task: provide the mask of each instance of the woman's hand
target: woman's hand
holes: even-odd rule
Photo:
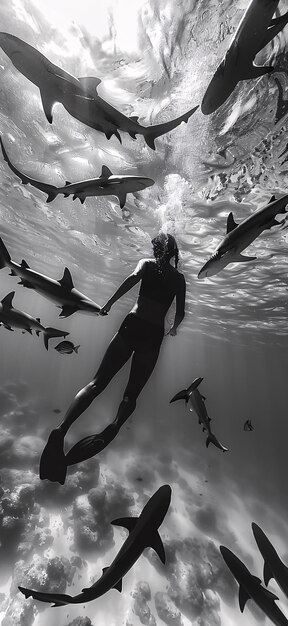
[[[99,312],[99,315],[103,316],[108,315],[109,312],[111,308],[111,305],[108,303],[102,307]]]

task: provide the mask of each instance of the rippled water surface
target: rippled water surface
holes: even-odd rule
[[[151,255],[151,239],[161,228],[174,234],[180,247],[180,266],[187,280],[187,313],[176,338],[166,337],[155,372],[142,394],[134,414],[109,450],[94,460],[71,469],[66,487],[39,481],[38,458],[51,428],[60,420],[54,409],[64,412],[77,391],[91,379],[106,346],[132,303],[138,288],[117,303],[106,319],[77,315],[61,321],[54,305],[19,285],[3,268],[0,277],[1,298],[15,289],[14,305],[38,318],[45,324],[65,329],[80,347],[79,355],[60,355],[51,348],[47,354],[40,339],[0,328],[1,421],[0,462],[2,470],[1,547],[2,563],[0,605],[3,626],[44,626],[54,620],[61,626],[137,626],[141,623],[150,626],[226,626],[255,623],[264,616],[252,603],[242,616],[238,610],[236,589],[217,548],[222,542],[237,553],[256,576],[262,576],[262,562],[252,538],[251,521],[257,521],[273,540],[284,560],[288,537],[286,480],[287,436],[287,217],[280,226],[265,231],[246,252],[258,258],[253,262],[231,265],[215,277],[199,281],[196,275],[225,235],[229,211],[238,223],[269,202],[272,193],[279,197],[288,190],[288,150],[287,127],[288,103],[288,26],[256,58],[257,64],[273,65],[277,71],[260,79],[240,82],[227,102],[213,116],[203,116],[200,107],[187,123],[158,139],[154,153],[139,135],[136,142],[122,132],[122,146],[114,135],[110,140],[70,116],[61,104],[54,105],[52,126],[45,119],[38,88],[19,73],[0,47],[0,131],[11,161],[26,175],[56,185],[98,176],[104,164],[115,174],[136,174],[153,178],[156,185],[129,197],[122,211],[116,197],[88,198],[84,203],[60,196],[47,205],[43,192],[21,184],[0,155],[0,233],[14,261],[26,260],[32,268],[60,280],[65,266],[70,268],[76,287],[102,305],[141,259]],[[102,80],[97,92],[126,115],[138,115],[144,125],[165,122],[200,104],[212,75],[223,56],[248,4],[246,0],[165,0],[125,0],[69,2],[65,0],[1,0],[1,29],[22,39],[74,76],[97,76]],[[166,569],[159,565],[151,550],[125,577],[121,596],[114,590],[94,603],[52,610],[17,593],[18,584],[58,591],[75,594],[100,576],[102,568],[110,564],[126,536],[125,531],[110,528],[112,518],[139,514],[148,497],[163,483],[171,484],[173,492],[171,510],[160,532],[168,552]],[[178,404],[169,406],[170,397],[198,376],[205,377],[201,389],[220,439],[230,450],[224,455],[215,448],[206,450],[204,437],[194,415]],[[71,431],[70,443],[105,426],[114,416],[128,375],[126,369]],[[243,422],[250,417],[255,431],[243,432]],[[280,0],[277,16],[287,11],[286,2]],[[281,608],[287,614],[287,599],[281,597]],[[173,308],[167,317],[167,328],[173,317]]]

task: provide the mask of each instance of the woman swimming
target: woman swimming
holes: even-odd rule
[[[50,435],[41,457],[40,466],[40,478],[58,482],[64,484],[68,466],[90,458],[105,448],[117,434],[120,428],[135,410],[137,398],[148,380],[156,364],[164,334],[165,315],[176,296],[176,309],[174,322],[168,334],[174,336],[185,314],[185,299],[186,287],[184,275],[177,270],[179,254],[177,244],[172,235],[161,233],[152,240],[153,251],[155,259],[141,259],[135,270],[121,285],[100,311],[100,315],[107,315],[114,303],[141,280],[141,284],[137,301],[129,314],[125,318],[118,331],[111,341],[93,380],[80,390],[65,414],[63,422]],[[129,379],[115,419],[101,433],[86,437],[71,448],[66,456],[63,450],[64,438],[69,428],[75,421],[90,405],[95,398],[104,390],[111,380],[132,355],[132,359]],[[174,257],[175,269],[169,262]]]

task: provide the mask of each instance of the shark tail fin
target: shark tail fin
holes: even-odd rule
[[[189,397],[187,391],[187,389],[184,389],[179,392],[174,396],[173,397],[170,401],[170,403],[177,401],[177,400],[184,399],[186,402],[187,403]]]
[[[44,344],[47,351],[48,349],[48,345],[49,339],[53,338],[54,337],[65,337],[70,334],[67,332],[50,327],[47,327],[44,331],[43,335],[44,337]]]
[[[172,120],[168,122],[165,122],[161,124],[154,125],[145,129],[143,133],[146,143],[151,149],[155,150],[155,139],[169,132],[175,128],[183,122],[187,123],[190,117],[198,108],[197,106],[191,109],[181,116]]]
[[[9,262],[10,262],[11,258],[5,245],[1,238],[0,239],[0,269],[4,268]]]

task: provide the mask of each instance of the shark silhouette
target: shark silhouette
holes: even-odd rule
[[[250,598],[262,609],[268,618],[277,626],[288,626],[288,621],[275,603],[279,598],[274,594],[262,587],[260,579],[250,573],[248,569],[245,565],[234,553],[224,546],[220,546],[220,551],[225,562],[239,585],[239,604],[241,612],[243,612],[247,601]]]
[[[241,254],[243,250],[251,244],[263,231],[282,224],[275,219],[276,214],[285,213],[285,208],[288,202],[288,194],[276,200],[274,194],[267,205],[255,212],[239,224],[235,222],[232,212],[228,215],[227,224],[227,234],[217,248],[211,257],[204,265],[198,273],[198,278],[201,279],[212,276],[217,274],[229,264],[237,262],[247,262],[252,260],[256,260],[256,256],[246,256]]]
[[[272,19],[275,12],[279,4],[279,0],[252,0],[247,9],[231,42],[224,58],[217,69],[204,95],[201,106],[202,113],[206,115],[210,114],[217,110],[229,97],[239,82],[248,79],[254,79],[273,72],[273,66],[255,66],[254,61],[256,56],[285,26],[288,22],[288,12],[280,17]]]
[[[15,293],[14,291],[6,295],[0,302],[0,323],[8,330],[12,331],[16,328],[19,328],[31,334],[34,329],[38,337],[40,332],[42,332],[44,337],[44,345],[48,351],[48,342],[50,338],[57,337],[66,337],[70,333],[50,327],[44,327],[41,323],[39,318],[34,318],[25,312],[15,309],[12,304]]]
[[[163,564],[165,564],[165,552],[163,544],[159,534],[158,529],[165,517],[169,507],[171,498],[171,487],[168,485],[162,485],[149,500],[143,509],[139,517],[132,517],[120,518],[113,521],[111,523],[118,526],[122,526],[128,529],[129,535],[110,566],[103,569],[103,575],[91,587],[83,589],[81,593],[74,597],[66,594],[49,593],[39,592],[22,587],[18,588],[27,598],[32,597],[36,600],[49,603],[54,602],[53,606],[62,606],[68,604],[81,604],[95,599],[101,596],[111,589],[114,588],[121,592],[122,588],[122,578],[131,568],[142,553],[145,548],[152,547],[157,553]]]
[[[59,281],[51,278],[31,269],[24,258],[20,264],[13,262],[2,239],[0,237],[0,269],[7,267],[11,270],[10,275],[14,276],[18,276],[20,280],[19,284],[27,288],[34,290],[48,299],[56,303],[62,310],[59,317],[67,317],[78,311],[94,314],[98,314],[101,307],[92,300],[77,290],[74,286],[70,271],[66,266],[63,276]]]
[[[39,88],[44,112],[49,123],[53,122],[52,110],[56,101],[62,104],[70,115],[86,125],[105,134],[108,140],[114,134],[121,143],[121,137],[118,130],[128,133],[134,140],[138,134],[143,135],[148,146],[155,151],[155,139],[174,129],[182,122],[187,122],[199,106],[194,107],[176,119],[148,127],[142,126],[135,115],[127,117],[99,96],[96,89],[102,81],[96,77],[85,77],[77,78],[51,62],[42,54],[33,47],[12,34],[0,32],[0,46],[18,70]]]
[[[34,187],[47,194],[47,203],[53,201],[57,195],[62,194],[66,197],[72,196],[74,200],[78,198],[82,205],[87,197],[113,195],[118,197],[121,209],[125,206],[127,194],[138,192],[154,184],[154,181],[150,178],[141,176],[125,175],[114,175],[108,167],[103,165],[100,177],[97,178],[84,180],[73,183],[66,181],[65,186],[59,187],[36,180],[23,173],[13,165],[8,156],[3,144],[2,138],[0,136],[0,143],[4,159],[8,164],[9,168],[21,179],[22,184],[29,184]]]

